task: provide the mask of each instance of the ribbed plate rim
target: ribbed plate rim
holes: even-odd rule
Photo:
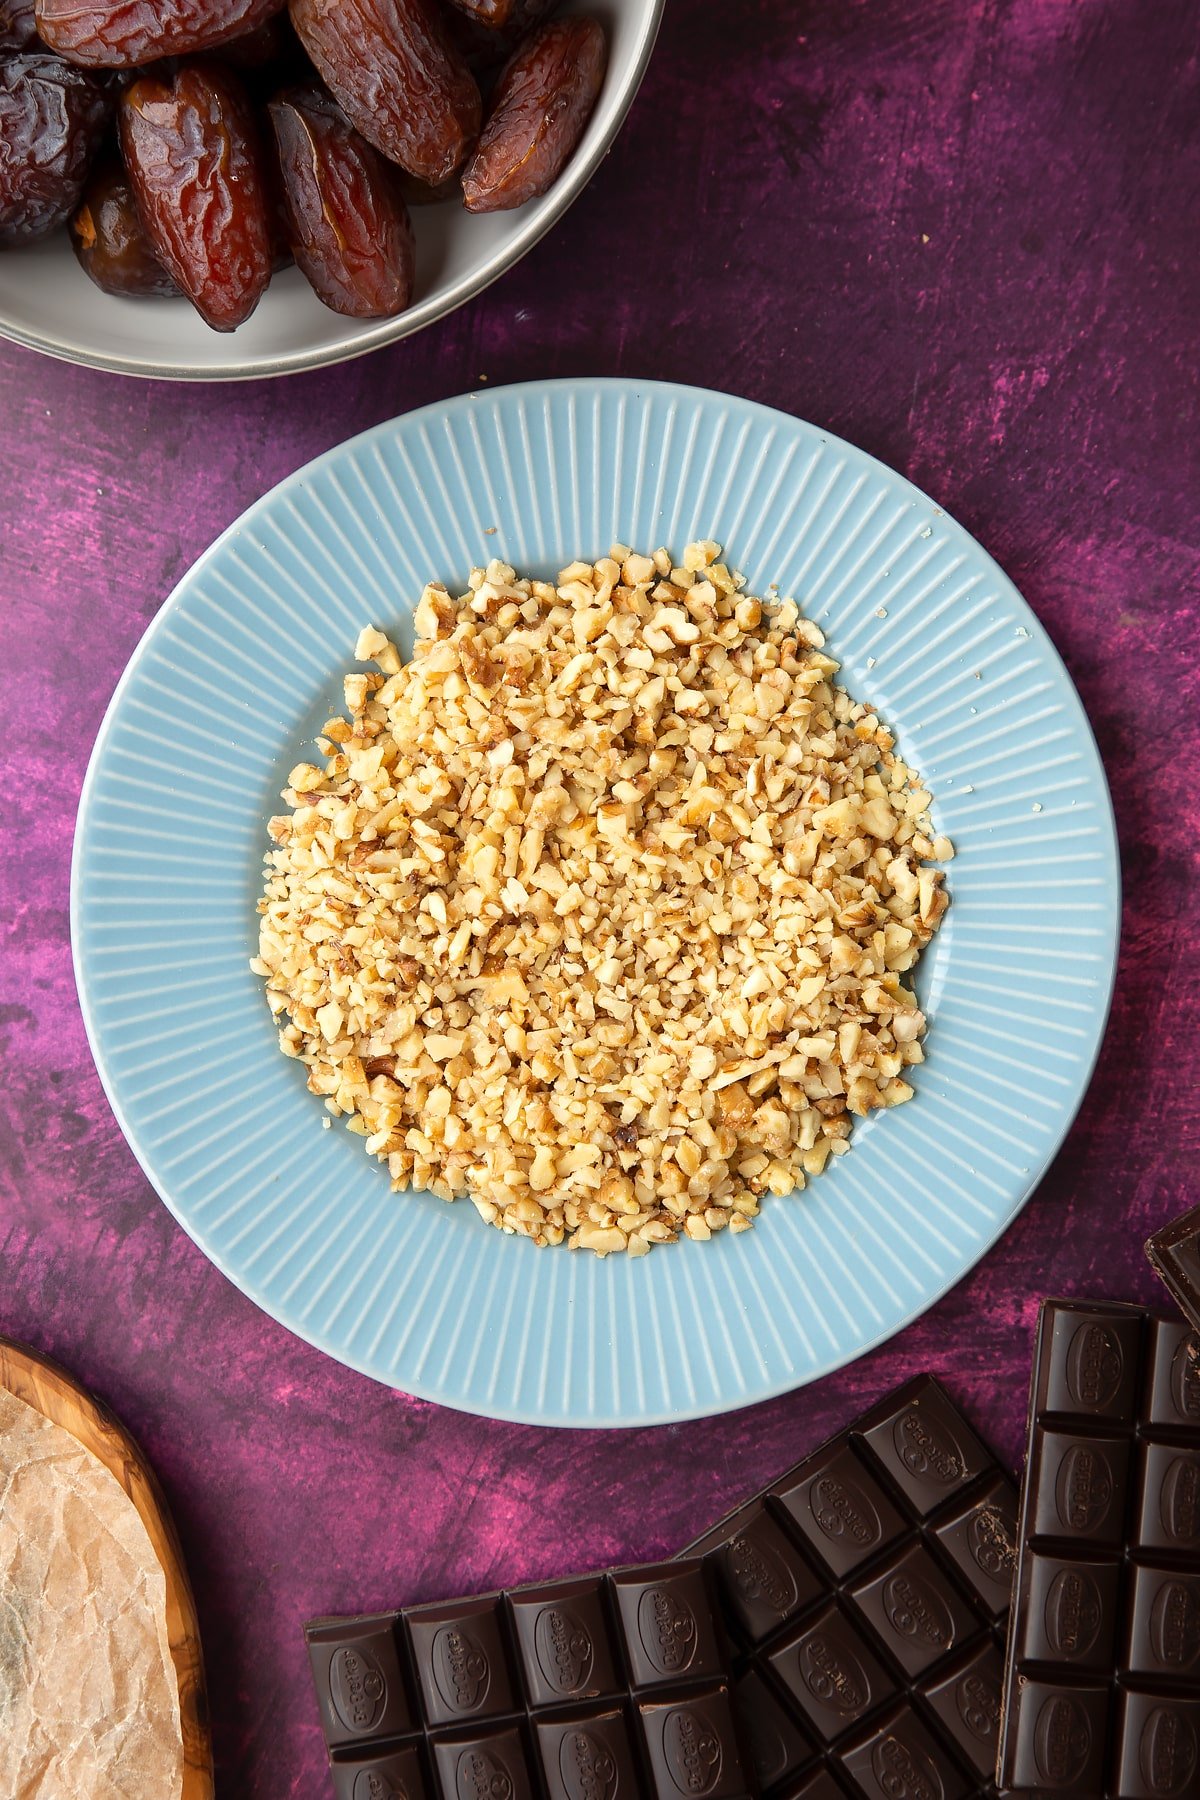
[[[1121,915],[1120,867],[1115,812],[1093,728],[1063,659],[1035,613],[1002,568],[956,518],[895,469],[831,431],[776,408],[719,389],[615,376],[558,378],[477,389],[393,417],[339,443],[294,471],[252,503],[189,566],[139,640],[105,710],[82,784],[73,840],[70,886],[70,931],[74,974],[85,1029],[105,1095],[138,1165],[175,1219],[218,1270],[276,1322],[342,1364],[393,1389],[476,1416],[511,1422],[583,1429],[621,1429],[681,1422],[742,1409],[812,1383],[879,1347],[912,1324],[969,1275],[1019,1215],[1062,1146],[1088,1090],[1100,1054],[1115,987]],[[388,441],[397,431],[452,417],[472,407],[499,403],[505,397],[535,403],[559,393],[585,397],[607,392],[638,401],[654,396],[699,405],[717,400],[757,420],[813,433],[822,443],[887,477],[902,498],[929,508],[971,544],[1000,592],[1060,675],[1076,709],[1075,723],[1095,756],[1105,842],[1114,897],[1104,956],[1103,994],[1095,1014],[1095,1039],[1043,1154],[1031,1166],[1019,1193],[978,1252],[901,1316],[845,1353],[837,1351],[794,1379],[786,1377],[713,1402],[582,1416],[576,1411],[532,1411],[525,1403],[476,1403],[453,1388],[423,1380],[398,1382],[320,1331],[296,1323],[264,1295],[260,1284],[238,1272],[194,1230],[161,1182],[130,1121],[106,1061],[102,1028],[91,996],[81,938],[86,899],[82,888],[81,846],[106,750],[119,718],[123,698],[139,668],[186,601],[188,591],[229,544],[280,501],[291,498],[345,454]],[[704,1254],[703,1247],[679,1244],[654,1255]],[[533,1252],[529,1254],[570,1255],[568,1251]]]

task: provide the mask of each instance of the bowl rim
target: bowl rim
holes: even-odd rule
[[[202,368],[179,363],[140,362],[136,357],[97,352],[57,336],[42,334],[14,321],[0,305],[0,338],[70,364],[147,380],[212,384],[273,378],[306,372],[357,359],[434,324],[478,295],[516,264],[543,238],[573,203],[611,149],[640,88],[653,53],[667,0],[641,0],[644,14],[637,28],[632,66],[611,118],[586,151],[579,147],[563,172],[512,240],[438,296],[430,296],[394,318],[365,323],[360,336],[323,349],[288,352],[254,363],[232,360],[226,365]]]

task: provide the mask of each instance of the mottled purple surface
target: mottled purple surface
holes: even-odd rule
[[[365,361],[281,384],[205,389],[140,385],[0,349],[0,551],[5,735],[0,1193],[0,1328],[59,1357],[117,1408],[153,1458],[175,1511],[195,1581],[208,1662],[221,1796],[324,1795],[323,1754],[298,1631],[306,1614],[410,1600],[671,1549],[890,1384],[924,1366],[943,1372],[1013,1464],[1019,1455],[1031,1329],[1038,1295],[1062,1291],[1156,1298],[1140,1240],[1196,1193],[1200,925],[1194,897],[1200,831],[1196,339],[1200,308],[1200,16],[1192,0],[672,0],[649,78],[615,150],[567,220],[515,271],[444,325]],[[883,457],[940,499],[1009,569],[1061,648],[1095,724],[1117,803],[1127,888],[1124,944],[1112,1023],[1090,1096],[1064,1150],[1026,1213],[969,1281],[885,1349],[799,1395],[710,1423],[621,1435],[556,1433],[480,1422],[383,1390],[288,1336],[212,1270],[150,1191],[108,1112],[85,1043],[69,966],[67,894],[72,821],[89,747],[121,668],[170,586],[213,536],[272,483],[347,434],[478,382],[598,371],[665,377],[730,389],[813,419]]]

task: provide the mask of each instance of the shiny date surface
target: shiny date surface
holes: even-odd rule
[[[268,284],[273,264],[268,197],[255,118],[243,88],[232,72],[217,65],[183,66],[169,81],[144,76],[123,93],[118,114],[121,147],[139,213],[154,251],[208,324],[218,330],[233,330],[250,315]]]
[[[461,54],[451,42],[433,0],[340,0],[332,7],[327,0],[290,0],[290,16],[306,51],[353,125],[382,153],[420,180],[436,186],[461,166],[478,132],[481,114],[480,90]]]
[[[93,172],[81,202],[70,222],[72,244],[77,260],[93,282],[105,293],[127,297],[178,296],[180,289],[153,251],[138,212],[127,175],[119,160],[106,161]]]
[[[361,318],[391,317],[406,309],[412,297],[415,254],[411,222],[397,183],[398,174],[352,126],[332,99],[316,91],[285,93],[271,102],[269,110],[278,152],[294,259],[323,303],[338,313]]]
[[[37,30],[45,43],[73,62],[96,68],[132,68],[165,57],[186,55],[218,47],[256,29],[281,10],[285,0],[89,0],[36,0]]]
[[[535,31],[502,72],[493,95],[492,110],[476,148],[463,173],[463,191],[467,209],[476,213],[511,209],[545,193],[558,177],[578,143],[599,95],[608,56],[604,29],[593,19],[573,17],[551,21]]]

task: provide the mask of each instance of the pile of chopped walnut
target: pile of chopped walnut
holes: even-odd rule
[[[329,720],[318,743],[327,765],[295,767],[283,796],[291,812],[272,820],[258,958],[284,1051],[307,1064],[309,1087],[387,1162],[395,1187],[426,1187],[448,1200],[467,1193],[485,1221],[543,1243],[642,1254],[654,1243],[749,1228],[765,1192],[787,1196],[849,1147],[852,1118],[908,1100],[926,1022],[905,980],[948,903],[936,862],[953,854],[928,821],[929,798],[877,716],[838,687],[821,632],[792,604],[752,599],[709,541],[688,547],[681,566],[619,547],[593,565],[575,561],[552,583],[524,580],[498,561],[474,573],[461,600],[431,585],[416,608],[416,651],[408,664],[378,629],[364,630],[355,652],[380,670],[345,677],[347,718]]]

